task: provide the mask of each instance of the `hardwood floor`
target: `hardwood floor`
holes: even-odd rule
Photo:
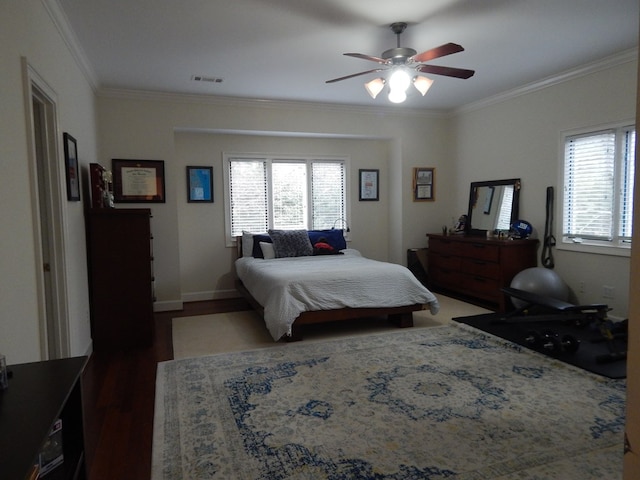
[[[182,311],[160,312],[155,314],[155,337],[152,347],[137,350],[109,353],[93,353],[84,372],[83,381],[87,475],[89,480],[145,480],[150,478],[155,390],[156,363],[173,359],[171,324],[172,318],[230,311],[251,309],[242,298],[224,300],[187,303]]]

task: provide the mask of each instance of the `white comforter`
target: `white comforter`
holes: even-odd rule
[[[428,304],[433,315],[439,311],[439,305],[435,296],[419,282],[405,266],[363,258],[357,250],[347,248],[344,255],[330,255],[269,259],[259,259],[251,257],[239,258],[236,262],[237,275],[256,300],[264,307],[264,319],[271,334],[276,341],[286,334],[290,336],[292,323],[302,312],[346,308],[362,308],[395,307],[417,304]]]

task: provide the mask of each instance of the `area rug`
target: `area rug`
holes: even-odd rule
[[[323,342],[287,344],[277,347],[164,362],[158,365],[154,428],[152,480],[207,479],[441,479],[612,479],[621,478],[622,466],[625,395],[625,381],[604,379],[463,325],[451,324],[432,328],[399,330],[389,333],[357,336]]]
[[[483,314],[454,318],[455,322],[461,322],[526,347],[535,349],[562,361],[594,373],[611,378],[626,378],[626,359],[622,358],[618,360],[602,362],[598,360],[599,356],[607,356],[612,350],[616,352],[626,352],[626,341],[621,339],[614,339],[610,346],[602,341],[603,337],[596,324],[580,327],[574,324],[557,321],[534,321],[532,316],[532,321],[499,321],[505,316],[502,314]],[[543,348],[528,346],[526,339],[530,332],[536,332],[540,334],[548,330],[559,338],[569,334],[580,341],[577,351],[546,352]]]
[[[172,318],[173,359],[177,359],[208,355],[220,353],[278,346],[269,333],[261,316],[254,311],[250,310]],[[378,317],[320,324],[306,325],[303,332],[305,342],[319,341],[348,336],[393,331],[398,328],[391,324],[383,317]],[[466,316],[489,312],[490,311],[443,295],[438,296],[441,307],[440,312],[434,316],[427,310],[413,312],[414,328],[425,328],[449,322],[453,316]]]

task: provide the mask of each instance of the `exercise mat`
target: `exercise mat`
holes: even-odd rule
[[[544,315],[535,315],[530,318],[504,319],[506,315],[497,313],[486,314],[464,317],[459,317],[452,319],[460,323],[464,323],[491,334],[547,355],[556,359],[599,375],[614,379],[626,378],[626,354],[627,344],[625,335],[616,335],[610,344],[606,342],[597,322],[584,326],[578,326],[569,322],[553,320],[549,321],[544,321]],[[540,347],[536,348],[528,344],[526,339],[533,332],[542,336],[545,331],[553,332],[558,340],[568,334],[581,342],[576,352],[567,351],[556,352],[548,351]]]

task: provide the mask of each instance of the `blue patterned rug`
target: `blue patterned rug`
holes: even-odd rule
[[[348,479],[397,480],[417,479],[584,480],[620,479],[622,475],[625,381],[601,378],[466,326],[454,324],[418,330],[406,330],[320,342],[290,344],[264,349],[165,362],[158,365],[152,472],[152,480],[215,479],[290,480],[315,479]]]

